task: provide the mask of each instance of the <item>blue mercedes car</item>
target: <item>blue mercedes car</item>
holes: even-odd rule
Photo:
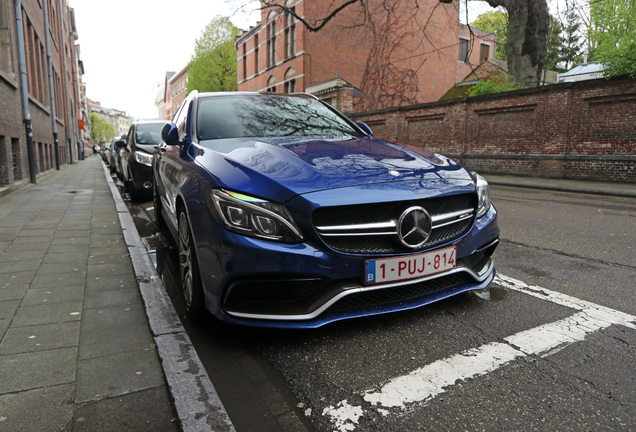
[[[250,326],[312,328],[339,320],[412,309],[471,290],[484,290],[494,278],[495,270],[491,257],[497,245],[499,234],[496,211],[490,201],[488,184],[482,177],[447,158],[418,147],[393,144],[375,140],[365,123],[355,123],[314,96],[247,93],[191,93],[162,132],[163,143],[156,149],[153,161],[153,188],[156,220],[165,224],[178,246],[180,275],[187,312],[200,317],[206,310],[224,322]]]

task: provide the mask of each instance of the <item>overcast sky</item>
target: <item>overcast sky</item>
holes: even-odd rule
[[[236,14],[231,1],[219,0],[111,0],[107,2],[97,2],[93,0],[68,0],[70,7],[74,8],[80,48],[80,58],[83,62],[85,71],[83,80],[87,87],[87,98],[99,102],[106,107],[121,110],[136,118],[156,118],[157,111],[154,101],[167,71],[179,71],[188,63],[194,50],[194,44],[204,28],[216,15],[230,16],[233,24],[242,29],[255,24],[260,18],[260,12]],[[489,10],[485,3],[470,1],[469,5],[470,21],[481,11]]]

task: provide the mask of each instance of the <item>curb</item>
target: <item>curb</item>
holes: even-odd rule
[[[115,203],[121,227],[144,303],[149,324],[152,331],[164,373],[183,431],[222,431],[235,432],[235,429],[177,314],[162,282],[138,234],[132,217],[106,167],[102,164],[103,170]]]

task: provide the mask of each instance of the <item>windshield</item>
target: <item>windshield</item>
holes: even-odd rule
[[[151,123],[149,124],[138,124],[136,131],[136,136],[135,136],[137,144],[158,144],[162,143],[161,132],[164,125],[163,123]]]
[[[240,95],[202,98],[199,101],[197,117],[197,135],[199,140],[247,137],[279,137],[284,136],[327,137],[360,136],[360,133],[343,118],[320,102],[311,98],[277,95]]]

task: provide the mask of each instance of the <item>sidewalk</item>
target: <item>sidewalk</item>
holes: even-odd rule
[[[485,175],[485,177],[491,185],[509,186],[547,190],[580,193],[636,198],[636,184],[593,181],[542,178],[498,175]]]
[[[234,429],[170,302],[136,231],[132,219],[98,157],[92,157],[45,176],[34,185],[29,185],[0,198],[0,429],[7,431],[67,430],[80,431],[156,431],[201,430],[230,431]]]

